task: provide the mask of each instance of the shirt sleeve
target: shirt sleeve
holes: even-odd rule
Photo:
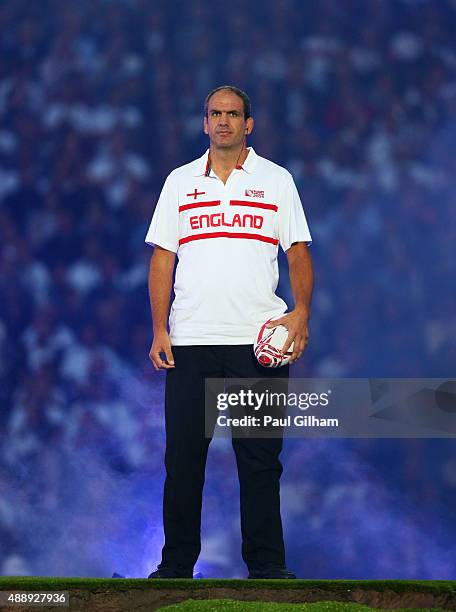
[[[285,178],[284,184],[279,202],[278,213],[278,234],[280,245],[285,252],[296,242],[306,242],[309,247],[312,243],[312,240],[300,197],[291,174],[287,172]]]
[[[178,191],[170,175],[166,180],[163,187],[153,214],[152,218],[145,240],[146,243],[153,246],[158,246],[176,253],[179,245],[178,208]]]

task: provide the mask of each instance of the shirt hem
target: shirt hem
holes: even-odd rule
[[[171,344],[173,346],[202,345],[254,345],[254,338],[251,336],[247,336],[243,337],[230,338],[212,337],[203,339],[200,337],[170,338]]]
[[[177,247],[171,243],[164,240],[158,239],[154,239],[146,238],[145,243],[153,247],[159,246],[166,250],[173,252],[173,253],[177,254]]]

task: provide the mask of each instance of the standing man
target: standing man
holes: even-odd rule
[[[249,97],[236,87],[222,86],[208,93],[204,109],[204,132],[209,136],[210,148],[199,159],[176,169],[167,177],[155,210],[145,241],[155,247],[151,260],[148,280],[154,334],[150,357],[156,369],[166,371],[165,409],[166,431],[166,476],[163,506],[165,540],[161,564],[148,578],[191,578],[201,548],[200,533],[202,496],[206,460],[210,439],[205,437],[204,398],[206,378],[241,378],[288,377],[288,365],[277,369],[261,367],[253,354],[253,342],[261,324],[273,317],[272,327],[281,323],[289,330],[284,352],[294,343],[291,364],[300,357],[308,342],[308,325],[313,279],[312,265],[308,248],[311,238],[299,196],[291,175],[287,170],[256,154],[252,147],[246,147],[246,139],[254,127]],[[264,439],[233,439],[240,485],[242,556],[249,570],[249,578],[296,578],[286,567],[280,508],[279,484],[282,468],[279,458],[283,442],[282,438]],[[275,294],[279,275],[277,257],[279,242],[287,256],[295,308],[285,315],[287,304]],[[176,253],[178,257],[174,286],[175,295],[167,327],[172,281]]]

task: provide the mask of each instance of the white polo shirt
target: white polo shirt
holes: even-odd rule
[[[251,146],[241,169],[234,169],[225,184],[208,166],[208,149],[202,157],[174,170],[166,179],[144,242],[178,253],[174,290],[175,296],[169,316],[171,345],[225,345],[252,344],[261,324],[268,319],[282,315],[287,309],[286,303],[275,294],[279,277],[277,256],[279,243],[285,252],[294,242],[301,241],[311,244],[311,237],[300,199],[291,174],[284,168],[256,154]]]

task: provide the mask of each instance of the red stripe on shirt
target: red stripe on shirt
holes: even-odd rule
[[[279,240],[268,236],[264,236],[260,234],[247,233],[215,232],[210,232],[208,233],[203,233],[191,235],[184,237],[179,240],[179,245],[187,243],[191,241],[209,238],[218,238],[222,237],[229,238],[252,239],[261,241],[277,245]]]
[[[179,206],[179,212],[200,207],[204,207],[217,206],[221,204],[220,200],[216,200],[218,201],[205,201],[193,203],[191,203]]]
[[[230,205],[239,206],[246,206],[270,210],[277,212],[278,208],[278,206],[274,204],[269,204],[257,202],[253,202],[241,200],[230,200]]]

